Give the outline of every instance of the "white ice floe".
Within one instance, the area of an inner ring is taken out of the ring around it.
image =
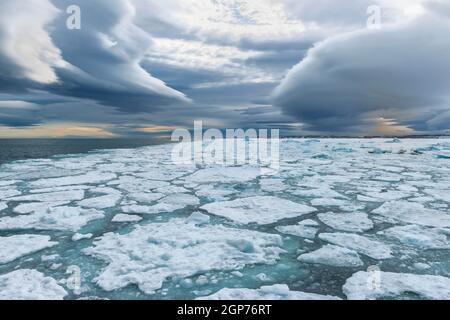
[[[92,238],[93,234],[89,233],[86,234],[76,233],[72,236],[72,241],[77,241],[85,239],[89,239]]]
[[[111,221],[114,222],[136,222],[142,220],[142,217],[141,217],[137,215],[121,214],[116,214]]]
[[[314,239],[318,231],[318,225],[319,225],[316,221],[309,219],[301,221],[299,223],[295,225],[283,226],[279,226],[275,228],[278,231],[284,234],[287,234],[310,239]]]
[[[282,198],[270,196],[256,196],[252,197],[242,198],[230,201],[216,202],[204,205],[201,208],[212,214],[225,217],[243,224],[255,223],[260,224],[270,224],[282,219],[296,217],[316,211],[316,209],[309,206],[290,201]]]
[[[0,212],[9,207],[8,206],[5,202],[0,202]]]
[[[129,194],[128,193],[128,198],[133,200],[136,201],[144,203],[150,203],[160,199],[164,197],[165,195],[161,193],[157,193],[139,192],[134,192]]]
[[[450,244],[445,233],[443,233],[440,229],[436,228],[428,228],[416,225],[409,225],[405,226],[400,226],[392,227],[378,233],[387,237],[394,238],[406,245],[416,247],[427,249],[450,249]]]
[[[432,275],[422,275],[401,273],[383,272],[367,272],[361,271],[356,273],[348,279],[343,287],[343,291],[348,299],[359,300],[385,298],[396,298],[409,293],[413,293],[422,298],[441,300],[450,300],[450,278]]]
[[[78,205],[88,208],[104,209],[114,207],[118,203],[121,198],[121,194],[107,194],[109,195],[105,195],[97,197],[88,198],[78,202]]]
[[[6,274],[0,275],[0,300],[62,300],[67,294],[66,290],[58,284],[56,280],[50,277],[47,277],[43,274],[35,270],[29,269],[19,269]]]
[[[275,284],[277,285],[265,286],[258,289],[236,288],[225,288],[211,295],[197,298],[200,300],[339,300],[339,298],[334,296],[316,294],[297,291],[291,291],[287,285],[281,284]]]
[[[25,201],[48,202],[58,202],[71,201],[80,200],[84,198],[84,190],[72,190],[70,191],[62,191],[45,193],[37,194],[37,193],[26,195],[21,196],[11,197],[6,200],[10,201]]]
[[[8,263],[17,259],[21,257],[41,250],[46,248],[51,247],[57,244],[57,242],[51,241],[51,237],[46,235],[12,235],[14,236],[0,237],[0,264]]]
[[[227,189],[223,187],[207,184],[209,185],[201,185],[196,187],[196,189],[195,194],[199,197],[205,197],[211,200],[218,201],[228,200],[228,196],[229,196],[236,192],[235,190]]]
[[[31,214],[18,216],[8,216],[0,218],[0,230],[25,229],[48,230],[61,230],[76,231],[88,223],[93,220],[99,219],[104,217],[103,213],[95,209],[84,209],[76,207],[70,207],[65,206],[61,207],[50,208],[46,210],[38,210]]]
[[[346,200],[339,199],[333,198],[318,198],[311,200],[311,205],[314,206],[345,206],[349,204],[350,203]]]
[[[375,214],[379,215],[384,220],[388,222],[399,222],[408,223],[441,228],[446,228],[450,227],[450,214],[445,213],[437,210],[426,208],[423,204],[419,203],[404,201],[393,201],[385,203],[378,208],[372,211]]]
[[[361,232],[369,230],[373,228],[373,222],[369,219],[367,214],[359,212],[337,213],[331,212],[324,213],[318,214],[318,218],[324,223],[330,227],[337,230],[341,231],[356,232]]]
[[[347,197],[333,190],[327,186],[324,186],[320,188],[308,189],[296,189],[289,192],[291,193],[298,196],[302,197],[323,198],[327,197],[328,198],[336,198],[347,199]]]
[[[326,245],[321,248],[315,251],[303,254],[298,257],[298,260],[303,262],[315,264],[321,264],[339,267],[358,267],[363,265],[363,263],[358,254],[358,253],[353,250],[333,245]]]
[[[392,257],[391,249],[388,245],[375,240],[371,240],[366,237],[360,235],[347,233],[319,233],[319,238],[330,243],[356,251],[367,256],[371,257],[375,259],[387,259]]]
[[[176,277],[182,278],[213,270],[238,270],[247,265],[260,263],[271,264],[275,263],[283,251],[280,247],[282,243],[281,236],[253,231],[225,227],[221,225],[210,225],[198,226],[191,223],[186,223],[184,219],[173,219],[164,223],[154,223],[143,226],[138,226],[128,234],[107,233],[94,242],[94,246],[84,250],[85,253],[106,261],[108,265],[96,279],[97,284],[107,291],[118,289],[133,283],[138,285],[141,290],[149,294],[160,288],[166,279]]]

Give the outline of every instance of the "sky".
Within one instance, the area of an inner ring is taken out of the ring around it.
[[[176,128],[192,128],[194,121],[202,120],[204,128],[277,128],[284,135],[397,135],[450,133],[450,2],[443,0],[106,0],[1,0],[0,8],[0,138],[32,137],[142,137],[169,133]],[[81,9],[79,17],[73,7]]]

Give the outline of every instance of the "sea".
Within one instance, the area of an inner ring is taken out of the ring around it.
[[[129,138],[107,139],[93,139],[95,138],[84,139],[0,139],[0,164],[2,164],[18,160],[34,159],[49,158],[53,156],[67,154],[81,154],[96,150],[113,149],[124,149],[142,147],[170,142],[167,138]]]

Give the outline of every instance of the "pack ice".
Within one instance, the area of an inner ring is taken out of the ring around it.
[[[450,139],[283,139],[280,144],[280,170],[268,170],[256,164],[176,164],[171,160],[172,143],[125,150],[104,150],[75,155],[61,155],[47,159],[32,159],[0,165],[0,299],[336,299],[450,299],[450,205],[450,159],[445,156],[450,148]],[[80,287],[74,286],[74,279],[79,279]]]

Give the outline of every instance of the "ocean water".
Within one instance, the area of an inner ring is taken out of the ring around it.
[[[48,158],[56,155],[86,153],[93,150],[112,149],[120,149],[133,148],[164,143],[168,139],[154,138],[123,138],[119,139],[0,139],[0,164],[18,160]]]

